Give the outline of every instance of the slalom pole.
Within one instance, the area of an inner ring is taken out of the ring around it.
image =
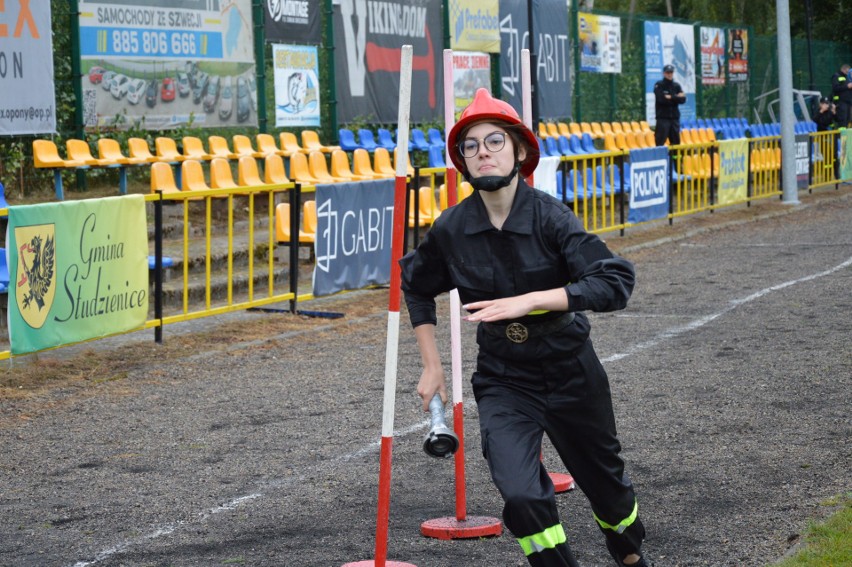
[[[521,52],[521,66],[522,112],[524,124],[533,132],[532,115],[531,78],[530,50],[525,48]],[[554,487],[555,492],[559,493],[569,491],[574,489],[575,485],[573,477],[569,474],[552,472],[548,472]],[[525,179],[530,186],[534,186],[534,175],[532,174]],[[543,462],[543,452],[540,457]]]
[[[399,330],[401,283],[401,271],[398,263],[402,256],[403,238],[406,229],[405,204],[407,185],[408,144],[410,117],[412,61],[412,45],[402,45],[401,53],[396,172],[394,194],[393,233],[391,256],[389,301],[383,407],[377,521],[376,528],[375,559],[344,564],[344,567],[416,567],[408,563],[387,561],[391,479],[392,447],[394,422]]]
[[[455,518],[447,517],[428,520],[421,524],[421,533],[425,536],[445,540],[496,536],[502,534],[502,522],[496,518],[480,516],[467,516],[466,505],[466,495],[462,371],[461,334],[461,305],[458,289],[452,289],[450,295],[453,425],[454,432],[459,441],[459,447],[454,455],[455,475]],[[443,56],[445,130],[447,137],[455,122],[455,98],[453,86],[453,53],[451,49],[444,49]],[[447,165],[445,180],[447,191],[448,206],[457,205],[457,173],[450,158],[451,149],[447,143],[445,150],[445,161]]]

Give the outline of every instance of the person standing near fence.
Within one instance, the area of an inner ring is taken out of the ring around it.
[[[848,127],[852,112],[852,82],[849,78],[850,68],[850,64],[843,64],[838,71],[831,77],[832,85],[833,101],[836,108],[837,126],[841,128]]]
[[[667,140],[671,145],[680,145],[680,116],[679,105],[686,102],[686,96],[680,84],[673,80],[675,66],[668,64],[663,67],[663,79],[656,82],[654,86],[656,123],[655,132],[655,142],[657,146],[664,146]]]
[[[580,220],[562,202],[528,185],[523,178],[533,173],[539,160],[538,142],[509,103],[493,98],[486,89],[480,89],[447,136],[453,163],[475,190],[473,196],[442,212],[416,250],[401,258],[402,287],[424,366],[417,389],[425,411],[436,392],[446,401],[445,378],[435,337],[437,295],[457,288],[467,314],[465,320],[477,323],[478,359],[471,383],[479,412],[483,454],[504,501],[503,518],[533,567],[577,567],[559,517],[554,487],[539,456],[545,432],[582,491],[586,494],[611,556],[622,566],[648,567],[640,549],[645,535],[632,483],[624,472],[607,375],[591,344],[589,320],[583,311],[611,311],[624,308],[636,282],[632,263],[612,253],[598,237],[586,232]]]
[[[818,132],[827,131],[833,128],[836,118],[835,106],[828,97],[820,97],[818,111],[814,119]]]

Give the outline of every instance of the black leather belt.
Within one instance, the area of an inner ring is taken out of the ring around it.
[[[566,312],[558,317],[539,323],[529,323],[525,324],[517,322],[512,322],[507,324],[491,323],[482,322],[482,325],[485,332],[493,336],[505,338],[515,343],[520,344],[526,342],[528,339],[545,335],[558,331],[566,327],[572,323],[575,317],[573,312]]]

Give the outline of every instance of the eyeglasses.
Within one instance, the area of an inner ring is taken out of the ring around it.
[[[472,158],[479,152],[480,142],[484,142],[484,145],[487,151],[493,153],[499,152],[505,145],[506,134],[502,132],[496,131],[489,134],[480,140],[473,138],[467,138],[461,141],[458,145],[458,149],[461,155],[466,158]]]

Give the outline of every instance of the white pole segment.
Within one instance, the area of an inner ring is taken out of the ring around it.
[[[530,50],[526,48],[521,50],[521,77],[522,99],[522,118],[524,123],[531,131],[536,132],[533,128],[532,121],[531,83],[531,69]]]
[[[393,435],[395,404],[395,396],[397,381],[397,366],[399,335],[399,327],[400,315],[399,311],[389,311],[388,318],[386,349],[386,358],[384,386],[382,430],[382,437],[389,437]]]
[[[408,153],[410,118],[411,90],[411,79],[412,71],[413,49],[411,45],[403,45],[401,51],[400,84],[400,101],[398,115],[397,158],[395,165],[397,178],[407,178]]]

